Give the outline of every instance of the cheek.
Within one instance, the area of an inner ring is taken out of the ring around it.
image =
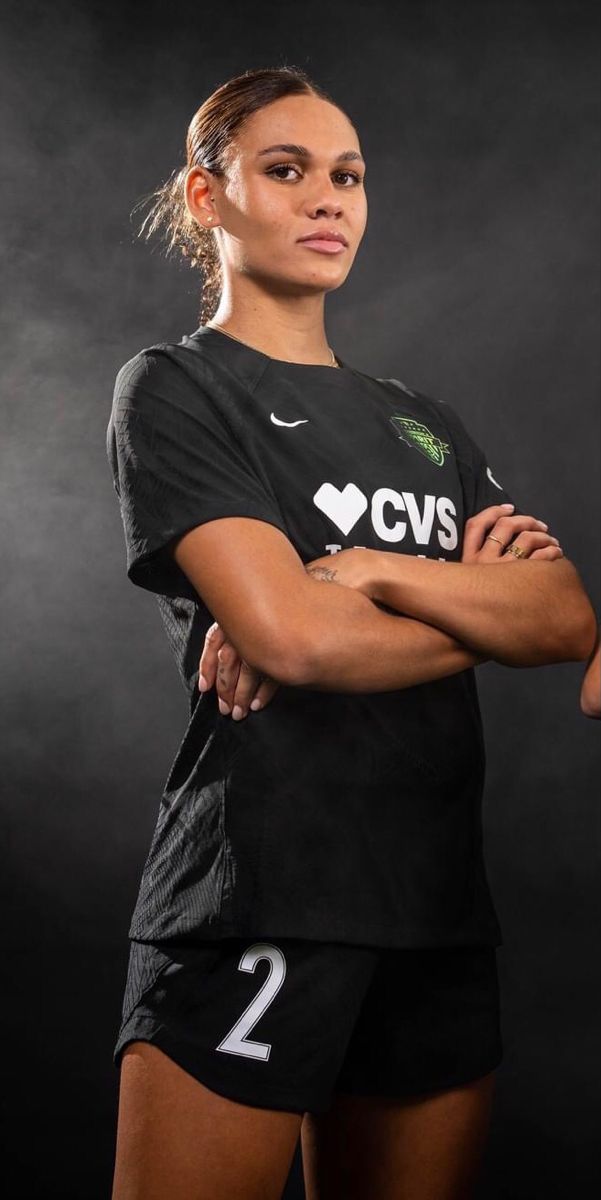
[[[260,235],[264,229],[266,236],[273,227],[283,224],[290,209],[289,199],[271,182],[258,178],[248,185],[239,198],[240,211],[244,214],[245,219],[252,223],[254,231]]]
[[[365,229],[367,222],[367,202],[365,197],[357,197],[357,201],[352,211],[352,223],[358,235],[362,235]]]
[[[245,198],[245,210],[242,216],[241,240],[246,242],[244,250],[246,262],[269,265],[271,269],[282,263],[282,257],[292,237],[292,224],[289,201],[272,188],[256,186]]]

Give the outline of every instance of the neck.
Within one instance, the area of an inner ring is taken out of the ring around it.
[[[218,308],[206,324],[216,326],[245,343],[273,358],[305,364],[332,365],[332,356],[324,328],[324,293],[306,297],[276,297],[255,291],[236,296],[236,303],[229,289],[224,288]]]

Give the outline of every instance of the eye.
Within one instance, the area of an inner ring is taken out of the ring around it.
[[[265,172],[266,174],[274,176],[282,181],[286,181],[282,175],[276,175],[277,172],[284,172],[292,170],[299,174],[298,169],[293,163],[277,164]],[[336,171],[335,176],[348,176],[354,180],[354,185],[359,185],[362,181],[362,177],[355,172],[344,170]]]
[[[348,176],[352,178],[355,182],[355,184],[360,184],[362,181],[362,177],[353,171],[343,170],[335,174]]]
[[[279,164],[269,169],[266,173],[269,175],[276,175],[276,172],[281,171],[285,171],[294,170],[298,172],[297,168],[292,164]],[[282,176],[276,176],[277,178],[282,179]]]

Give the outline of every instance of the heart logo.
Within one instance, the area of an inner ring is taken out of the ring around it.
[[[344,535],[348,534],[368,507],[368,500],[362,491],[353,483],[348,483],[342,491],[330,483],[323,483],[313,497],[316,507],[332,520]]]

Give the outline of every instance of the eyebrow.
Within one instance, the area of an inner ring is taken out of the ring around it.
[[[305,158],[309,159],[313,157],[311,153],[306,147],[295,144],[277,144],[266,148],[258,152],[257,158],[275,152],[283,152],[301,158]],[[350,160],[364,162],[363,158],[359,152],[352,150],[348,150],[339,154],[334,160],[335,162],[348,161]]]

